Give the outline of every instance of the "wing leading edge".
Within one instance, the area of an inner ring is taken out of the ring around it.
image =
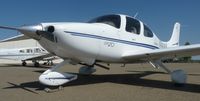
[[[6,42],[13,41],[17,41],[21,40],[32,39],[30,38],[29,37],[22,34],[9,38],[2,40],[0,42]]]
[[[191,56],[200,55],[200,44],[195,44],[197,45],[193,45],[183,46],[171,48],[159,49],[149,51],[141,52],[137,53],[129,52],[124,53],[122,57],[127,61],[132,62],[134,62],[136,60],[155,60],[159,59],[172,58],[178,57]]]

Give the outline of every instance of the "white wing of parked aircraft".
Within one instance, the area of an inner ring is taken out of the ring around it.
[[[0,52],[0,59],[18,60],[21,60],[22,61],[22,65],[25,66],[26,66],[27,62],[26,64],[26,61],[31,61],[35,64],[33,65],[37,67],[39,66],[39,61],[43,60],[42,61],[46,58],[54,56],[53,55],[48,53],[46,50],[40,47],[23,47],[25,48],[21,48],[7,49],[1,49]],[[50,58],[48,61],[51,61],[52,62]]]
[[[97,64],[101,62],[108,63],[120,63],[122,64],[140,62],[148,62],[154,67],[161,67],[167,72],[171,74],[171,78],[173,82],[177,83],[182,84],[186,82],[186,73],[182,70],[178,70],[172,71],[170,70],[162,64],[161,59],[170,58],[181,56],[200,55],[200,45],[180,46],[179,45],[180,27],[180,23],[175,23],[172,35],[169,41],[165,42],[159,40],[157,36],[153,32],[150,28],[141,21],[129,16],[118,14],[111,15],[107,15],[96,18],[88,22],[84,23],[61,22],[47,23],[41,23],[37,25],[17,27],[0,26],[0,28],[4,29],[15,30],[20,32],[27,36],[36,40],[47,50],[52,53],[60,57],[65,60],[63,62],[47,70],[39,77],[39,81],[43,84],[50,86],[58,86],[77,79],[77,75],[66,73],[62,73],[55,71],[59,68],[67,64],[80,64],[85,65],[79,69],[79,73],[88,74],[95,72],[94,66],[98,66],[106,69],[110,69],[107,67],[99,64]]]
[[[22,34],[9,38],[5,39],[0,41],[1,42],[15,41],[28,39],[32,39],[31,38]]]

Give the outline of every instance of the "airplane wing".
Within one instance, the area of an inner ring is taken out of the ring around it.
[[[25,55],[27,54],[23,55],[14,55],[10,54],[4,55],[0,55],[0,59],[17,60],[47,60],[47,58],[51,58],[50,61],[51,59],[54,60],[50,57],[53,57],[55,55],[48,53],[44,53],[46,54],[31,54]]]
[[[24,57],[23,59],[21,57],[21,60],[44,60],[45,59],[53,56],[55,55],[51,54],[47,53],[49,54],[44,54],[36,55],[28,57]]]
[[[130,52],[132,51],[124,53],[122,57],[126,60],[130,62],[133,62],[137,60],[141,60],[145,61],[152,60],[162,59],[171,58],[180,57],[189,56],[200,55],[200,44],[195,44],[197,45],[180,46],[180,47],[169,48],[161,49],[157,49],[149,51],[141,52],[138,53],[134,52]]]
[[[28,39],[32,39],[30,38],[29,37],[22,34],[19,35],[5,39],[0,41],[1,42],[15,41]]]

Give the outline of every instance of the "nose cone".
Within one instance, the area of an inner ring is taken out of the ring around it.
[[[23,26],[19,28],[19,31],[25,35],[35,39],[38,39],[40,37],[35,33],[38,31],[42,31],[43,29],[42,25],[39,24],[37,25]]]

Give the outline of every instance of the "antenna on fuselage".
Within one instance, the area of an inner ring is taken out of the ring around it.
[[[134,16],[135,20],[138,15],[138,12],[136,12],[136,14]]]

